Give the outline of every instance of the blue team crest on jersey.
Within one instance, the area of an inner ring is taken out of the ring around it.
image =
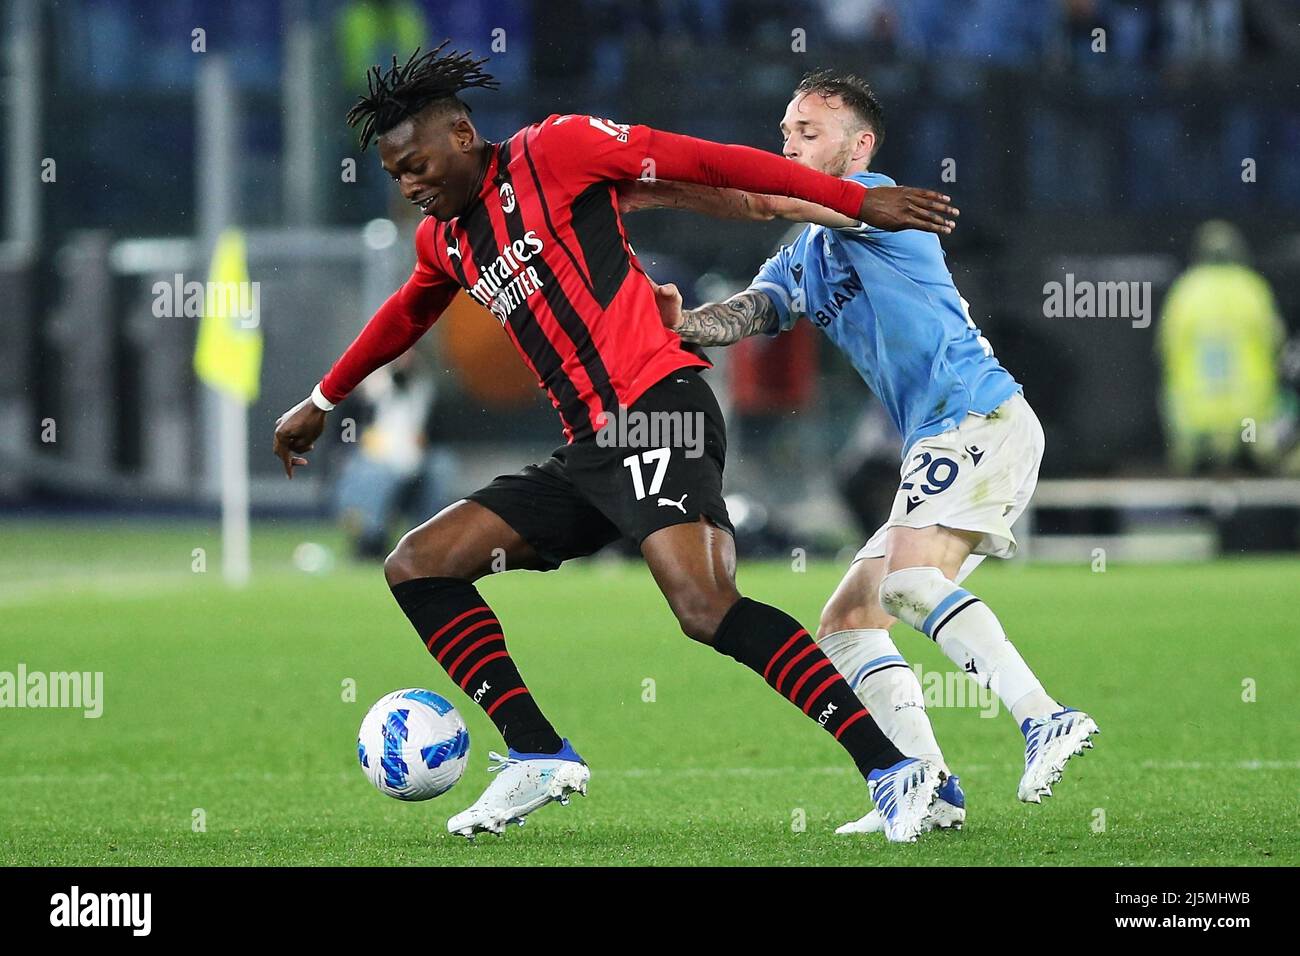
[[[430,691],[422,689],[414,689],[404,692],[401,697],[418,701],[430,706],[440,715],[444,715],[453,709],[453,705],[444,698]]]

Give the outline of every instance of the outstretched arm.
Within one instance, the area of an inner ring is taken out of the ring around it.
[[[685,209],[718,218],[742,220],[769,220],[775,217],[764,201],[766,197],[736,189],[715,187],[691,183],[656,180],[634,179],[615,183],[621,214],[652,209]]]
[[[686,341],[705,346],[726,345],[732,344],[747,336],[775,331],[779,328],[780,318],[770,298],[760,290],[748,289],[732,296],[722,303],[708,303],[697,308],[681,310],[682,299],[675,285],[669,283],[653,286],[663,323]]]
[[[368,375],[405,353],[425,334],[451,302],[459,288],[449,283],[430,284],[417,266],[416,273],[381,306],[320,382],[321,395],[330,403],[341,403]]]
[[[725,145],[641,126],[621,126],[596,117],[571,115],[549,117],[536,134],[537,146],[554,173],[573,182],[618,181],[636,178],[652,179],[734,189],[754,194],[788,197],[827,207],[839,214],[888,231],[912,229],[944,234],[952,232],[958,213],[947,196],[928,190],[896,186],[866,187],[862,183],[830,176],[772,153],[740,145]]]
[[[787,197],[827,207],[844,216],[887,230],[915,229],[947,235],[953,230],[958,210],[950,205],[949,197],[930,190],[896,186],[866,187],[860,183],[830,176],[771,153],[739,145],[724,145],[652,129],[648,138],[648,157],[653,160],[656,178],[738,189],[759,194]]]
[[[445,274],[431,267],[420,252],[420,235],[417,230],[417,263],[411,276],[376,312],[351,344],[309,396],[277,419],[273,442],[273,453],[280,458],[287,477],[292,479],[294,468],[309,464],[304,454],[311,451],[324,428],[326,412],[343,399],[372,372],[406,352],[432,325],[449,304],[458,289]]]
[[[760,221],[781,218],[796,222],[814,223],[833,228],[844,228],[858,225],[857,221],[818,204],[781,196],[764,195],[735,189],[714,187],[689,183],[636,179],[616,183],[620,212],[626,213],[659,208],[685,209],[717,218]]]

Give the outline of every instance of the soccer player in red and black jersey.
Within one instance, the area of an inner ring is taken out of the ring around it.
[[[955,211],[940,194],[901,187],[866,189],[756,149],[724,145],[584,115],[553,115],[496,144],[479,136],[458,93],[497,84],[469,54],[443,53],[443,47],[369,74],[369,89],[347,116],[361,131],[362,149],[376,139],[383,167],[426,217],[415,232],[416,262],[411,278],[386,301],[311,394],[278,420],[273,444],[289,478],[322,432],[326,414],[369,374],[409,349],[462,288],[491,311],[549,396],[561,418],[565,441],[548,460],[495,480],[406,534],[385,562],[385,575],[396,599],[437,661],[497,726],[511,751],[492,784],[472,807],[448,821],[452,833],[496,831],[548,802],[585,789],[590,770],[541,712],[510,657],[500,624],[474,584],[503,553],[510,569],[548,570],[628,536],[635,542],[685,634],[750,667],[846,747],[878,802],[895,800],[909,822],[898,831],[906,840],[922,831],[941,779],[938,766],[904,758],[886,738],[836,669],[797,621],[777,608],[741,596],[736,587],[734,542],[722,494],[726,435],[718,403],[699,372],[711,364],[662,325],[652,287],[629,246],[618,210],[616,181],[648,177],[805,199],[884,229],[915,228],[948,233]],[[655,420],[700,422],[703,440],[689,449],[652,428]],[[635,428],[609,428],[642,415],[651,443]]]

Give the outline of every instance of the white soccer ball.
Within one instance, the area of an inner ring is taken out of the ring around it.
[[[456,708],[442,696],[425,689],[412,688],[393,692],[380,699],[367,713],[360,727],[357,746],[358,758],[364,773],[375,787],[389,796],[408,801],[427,800],[443,794],[458,782],[466,767],[469,748],[469,733]]]

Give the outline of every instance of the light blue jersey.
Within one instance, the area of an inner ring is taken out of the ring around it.
[[[771,298],[780,316],[780,331],[789,330],[801,315],[818,325],[845,354],[883,405],[904,439],[904,456],[915,440],[957,427],[969,411],[986,415],[1021,388],[998,362],[970,316],[952,281],[937,235],[915,230],[888,232],[867,226],[838,230],[812,225],[765,263],[750,286]],[[864,171],[849,178],[868,186],[896,185],[891,178]]]

